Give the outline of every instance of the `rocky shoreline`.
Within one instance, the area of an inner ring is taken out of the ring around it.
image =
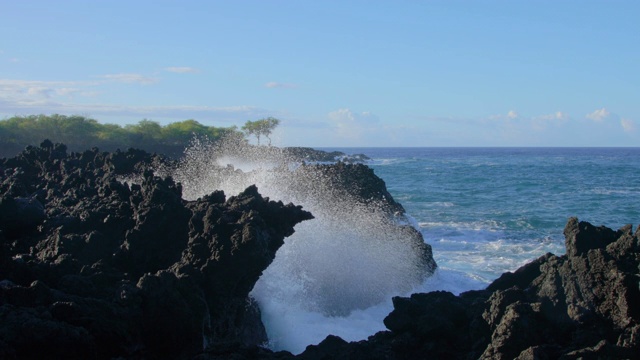
[[[253,186],[230,198],[218,190],[192,201],[183,200],[181,184],[155,175],[152,170],[165,159],[136,150],[103,153],[96,149],[68,154],[65,146],[46,141],[39,147],[29,147],[13,158],[0,161],[0,359],[60,358],[69,359],[364,359],[521,359],[636,358],[640,351],[640,233],[628,226],[616,231],[570,218],[565,229],[567,255],[546,254],[513,273],[506,273],[483,290],[454,295],[443,291],[393,298],[394,309],[383,322],[388,330],[372,335],[368,340],[349,343],[333,335],[296,356],[286,352],[273,352],[261,346],[267,339],[258,307],[248,294],[296,224],[314,217],[299,206],[268,200]],[[332,173],[331,179],[350,182],[366,176],[372,186],[359,189],[358,197],[387,199],[391,211],[402,211],[401,205],[391,199],[383,182],[363,165],[323,165],[312,170]],[[123,180],[136,173],[137,181]]]
[[[272,262],[285,237],[293,233],[295,224],[314,217],[299,206],[271,201],[261,196],[256,187],[249,187],[240,194],[228,198],[219,191],[193,201],[182,200],[180,185],[167,178],[155,177],[150,167],[161,159],[141,151],[102,153],[95,149],[68,155],[65,146],[44,141],[41,147],[29,147],[16,157],[0,161],[2,195],[0,204],[0,359],[52,358],[97,359],[125,358],[134,359],[189,359],[209,347],[254,346],[267,341],[258,306],[247,296],[264,270]],[[132,173],[140,174],[140,182],[129,184],[118,181],[118,177]]]
[[[512,273],[505,273],[484,290],[467,292],[456,296],[447,292],[434,292],[393,298],[394,309],[384,320],[385,326],[390,330],[373,335],[366,341],[347,343],[338,338],[329,337],[317,346],[310,346],[299,357],[305,359],[415,359],[423,358],[454,359],[636,359],[640,353],[640,297],[639,280],[640,250],[639,231],[633,232],[630,225],[615,231],[602,226],[597,227],[572,217],[565,228],[567,254],[562,256],[547,254]]]

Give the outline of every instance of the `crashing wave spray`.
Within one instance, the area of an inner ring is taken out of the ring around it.
[[[353,311],[373,306],[395,294],[405,293],[421,283],[435,268],[430,246],[425,244],[420,233],[406,223],[403,209],[387,193],[383,182],[366,166],[340,163],[331,165],[307,165],[283,149],[272,147],[256,147],[233,141],[212,143],[196,140],[176,167],[167,172],[183,185],[183,196],[187,199],[194,199],[221,189],[228,195],[236,194],[255,183],[262,194],[272,199],[301,205],[315,216],[313,220],[297,225],[295,234],[285,240],[275,259],[257,283],[253,293],[259,302],[278,299],[292,306],[330,316],[345,316]]]

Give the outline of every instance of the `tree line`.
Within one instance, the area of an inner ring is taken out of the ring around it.
[[[118,148],[124,150],[130,147],[138,148],[153,152],[163,153],[169,155],[179,155],[195,136],[206,137],[213,141],[226,137],[232,137],[245,141],[247,136],[256,136],[258,143],[261,136],[269,137],[274,128],[279,124],[279,120],[272,118],[262,119],[254,121],[247,121],[241,132],[236,126],[226,127],[206,126],[192,119],[172,123],[163,126],[155,121],[144,119],[135,124],[122,126],[115,124],[101,124],[96,120],[85,116],[52,114],[48,115],[15,116],[0,121],[0,157],[13,156],[28,145],[37,145],[45,139],[66,144],[71,151],[80,151],[94,147],[107,151],[112,151]]]

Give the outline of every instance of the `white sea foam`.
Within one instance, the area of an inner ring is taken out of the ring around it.
[[[573,203],[583,198],[569,197],[574,192],[588,201],[589,212],[600,211],[598,218],[615,212],[607,209],[609,201],[593,206],[590,194],[613,196],[638,194],[628,181],[616,187],[609,184],[612,177],[608,176],[596,186],[586,185],[584,193],[564,185],[575,184],[586,177],[578,171],[582,166],[570,169],[563,164],[558,165],[551,176],[525,162],[519,167],[499,167],[505,157],[500,156],[490,161],[437,150],[434,156],[420,158],[406,152],[402,154],[383,154],[368,164],[383,173],[386,181],[396,186],[396,197],[417,219],[407,216],[403,222],[420,230],[426,242],[432,246],[438,270],[423,282],[406,275],[416,273],[409,248],[391,246],[384,241],[385,222],[369,209],[353,203],[331,188],[314,188],[323,181],[319,172],[308,172],[302,180],[292,175],[300,166],[278,156],[276,148],[247,148],[232,146],[214,146],[197,142],[187,152],[186,160],[176,169],[167,171],[183,184],[185,198],[194,199],[217,189],[224,190],[228,197],[255,183],[262,194],[276,200],[302,205],[316,216],[315,220],[298,224],[294,235],[286,239],[275,260],[255,286],[252,294],[259,302],[272,349],[300,353],[308,345],[320,342],[331,333],[349,341],[362,340],[384,328],[383,320],[392,309],[391,296],[438,290],[452,291],[455,295],[468,290],[482,288],[505,271],[512,271],[548,251],[559,255],[564,251],[562,238],[549,238],[562,235],[562,224],[552,224],[556,217],[574,213]],[[540,178],[530,182],[539,186],[524,189],[520,180],[523,174],[537,174]],[[309,196],[323,192],[327,197]]]
[[[263,321],[267,329],[270,341],[269,347],[275,350],[287,350],[295,354],[302,352],[309,344],[317,344],[330,334],[337,335],[347,341],[355,341],[364,340],[378,331],[386,330],[383,320],[393,309],[391,301],[392,296],[388,296],[378,303],[365,309],[353,311],[348,316],[328,316],[322,313],[308,310],[304,304],[274,297],[267,294],[262,294],[263,289],[258,286],[253,294],[262,300],[260,304],[263,312]],[[486,287],[487,283],[485,279],[450,269],[438,269],[433,275],[410,291],[394,294],[398,296],[408,296],[414,292],[427,292],[439,290],[449,291],[455,294],[474,289],[480,289]],[[282,286],[293,286],[296,292],[295,285],[283,282]]]
[[[509,239],[504,228],[497,221],[486,221],[454,222],[419,222],[425,240],[432,245],[434,257],[440,268],[449,269],[455,269],[470,274],[474,274],[485,281],[490,281],[506,271],[513,271],[542,254],[549,252],[561,255],[565,251],[561,243],[547,237],[536,239],[531,239],[525,242]],[[527,228],[523,224],[521,228]]]
[[[251,294],[259,302],[272,348],[300,352],[308,345],[320,341],[330,334],[341,336],[346,340],[360,340],[384,328],[382,320],[391,310],[391,296],[408,293],[422,286],[424,270],[420,268],[421,259],[412,242],[405,241],[395,222],[373,204],[365,205],[349,197],[347,192],[334,188],[323,173],[291,162],[274,148],[245,147],[238,143],[212,145],[198,140],[186,152],[184,160],[175,168],[162,170],[183,184],[183,196],[187,199],[195,199],[216,190],[222,190],[229,196],[236,194],[255,183],[261,194],[272,199],[301,205],[316,217],[295,226],[295,234],[285,240],[274,261],[263,274]],[[417,221],[409,217],[400,217],[404,222],[418,228]]]
[[[371,160],[368,162],[372,165],[382,166],[395,165],[410,162],[414,162],[414,160],[409,158],[387,158],[385,159],[377,159]]]

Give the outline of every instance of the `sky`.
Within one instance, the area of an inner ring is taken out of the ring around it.
[[[272,136],[275,145],[324,147],[415,146],[640,146],[640,1],[605,0],[419,1],[348,1],[264,0],[258,1],[72,0],[0,0],[0,120],[18,115],[46,114],[85,115],[104,123],[133,124],[145,118],[163,124],[192,119],[209,126],[242,126],[245,122],[272,116],[282,121]]]

